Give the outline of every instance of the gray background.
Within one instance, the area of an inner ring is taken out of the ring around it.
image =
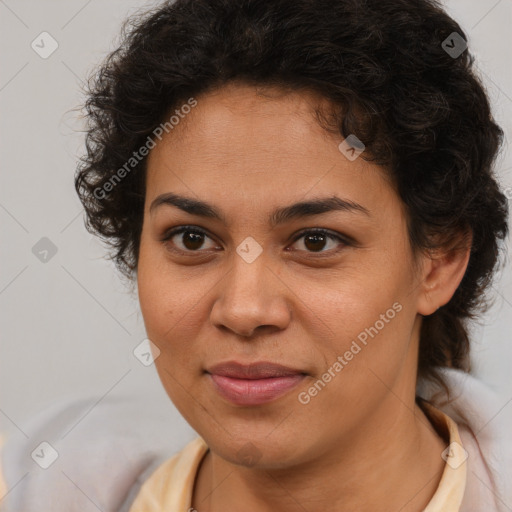
[[[61,400],[82,396],[110,397],[130,395],[147,402],[173,425],[177,446],[192,432],[165,394],[153,366],[145,367],[133,356],[133,350],[146,336],[135,293],[130,294],[114,270],[113,264],[104,259],[105,249],[83,226],[82,208],[73,188],[73,177],[77,160],[83,149],[82,126],[77,108],[81,102],[80,83],[94,66],[114,47],[122,20],[137,9],[153,6],[159,2],[101,0],[0,0],[0,41],[2,46],[0,69],[0,221],[2,236],[0,247],[0,310],[1,332],[0,377],[0,431],[16,437],[24,436],[24,427],[34,414]],[[512,199],[512,166],[509,145],[512,132],[512,87],[511,52],[512,0],[452,0],[446,3],[448,10],[465,29],[492,101],[496,118],[506,132],[506,143],[498,162],[499,176]],[[510,378],[512,309],[512,277],[508,266],[494,284],[495,304],[481,324],[474,327],[473,356],[476,375],[502,394],[504,404],[512,399],[512,382]],[[48,31],[58,43],[58,49],[45,60],[31,48],[31,42],[43,31]],[[46,262],[41,262],[31,250],[44,237],[48,237],[57,248],[57,253]]]

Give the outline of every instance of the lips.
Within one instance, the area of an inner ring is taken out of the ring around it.
[[[275,400],[287,393],[307,376],[304,371],[265,361],[246,365],[233,361],[218,364],[208,368],[207,373],[216,391],[227,400],[237,405],[260,405]]]
[[[286,377],[292,375],[302,374],[306,373],[300,370],[291,368],[281,365],[265,361],[246,365],[234,361],[230,361],[215,365],[208,369],[207,372],[212,374],[239,379],[262,379],[280,377]]]

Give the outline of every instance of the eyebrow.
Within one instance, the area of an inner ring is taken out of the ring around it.
[[[268,224],[272,227],[282,224],[293,219],[298,219],[333,211],[342,211],[352,213],[361,213],[371,217],[369,210],[360,204],[334,196],[318,198],[306,201],[298,202],[288,206],[276,208],[270,215],[268,219]],[[214,206],[204,201],[195,199],[177,194],[173,193],[166,193],[156,197],[152,202],[148,211],[151,213],[157,208],[163,205],[169,205],[174,206],[190,214],[203,217],[217,219],[227,225],[226,219],[222,212]]]

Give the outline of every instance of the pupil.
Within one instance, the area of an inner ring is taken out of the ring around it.
[[[203,239],[203,235],[199,233],[187,232],[185,232],[184,243],[184,244],[187,248],[188,249],[192,250],[193,249],[199,249],[201,246],[203,242],[202,237]]]
[[[316,249],[313,245],[313,250],[321,250],[323,247],[325,243],[325,236],[321,234],[311,234],[313,235],[308,235],[305,240],[305,244],[307,248],[310,248],[308,244],[308,240],[315,240],[317,243],[320,239],[324,239],[320,242],[321,247],[316,247]],[[313,242],[314,246],[315,242]]]

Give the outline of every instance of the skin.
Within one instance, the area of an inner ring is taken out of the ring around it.
[[[323,131],[313,116],[314,107],[328,103],[311,92],[286,93],[234,83],[197,98],[199,104],[151,150],[147,163],[147,189],[137,277],[139,298],[147,334],[161,352],[155,363],[164,387],[176,408],[211,448],[201,463],[193,494],[192,506],[200,512],[357,510],[361,512],[379,510],[420,511],[428,504],[438,485],[444,466],[441,454],[447,445],[415,402],[415,393],[419,335],[422,318],[450,300],[466,270],[469,252],[419,254],[416,266],[408,239],[404,206],[382,168],[358,158],[350,162],[337,148],[343,137]],[[231,404],[218,394],[204,370],[210,365],[234,359],[244,363],[266,360],[303,370],[309,375],[293,391],[265,405],[243,407]],[[331,211],[269,227],[266,219],[273,209],[304,200],[333,195],[361,204],[370,215],[351,211]],[[298,394],[309,389],[350,347],[353,340],[397,302],[403,307],[306,406],[298,401]],[[186,213],[172,205],[162,205],[150,212],[151,201],[167,191],[210,202],[223,212],[227,223]],[[356,242],[349,246],[327,236],[315,245],[293,235],[306,228],[324,228],[352,238]],[[184,225],[198,226],[208,232],[201,246],[180,233],[166,242],[160,240],[168,229]],[[264,251],[249,265],[235,250],[250,235]],[[257,456],[250,463],[237,454],[250,441]]]

